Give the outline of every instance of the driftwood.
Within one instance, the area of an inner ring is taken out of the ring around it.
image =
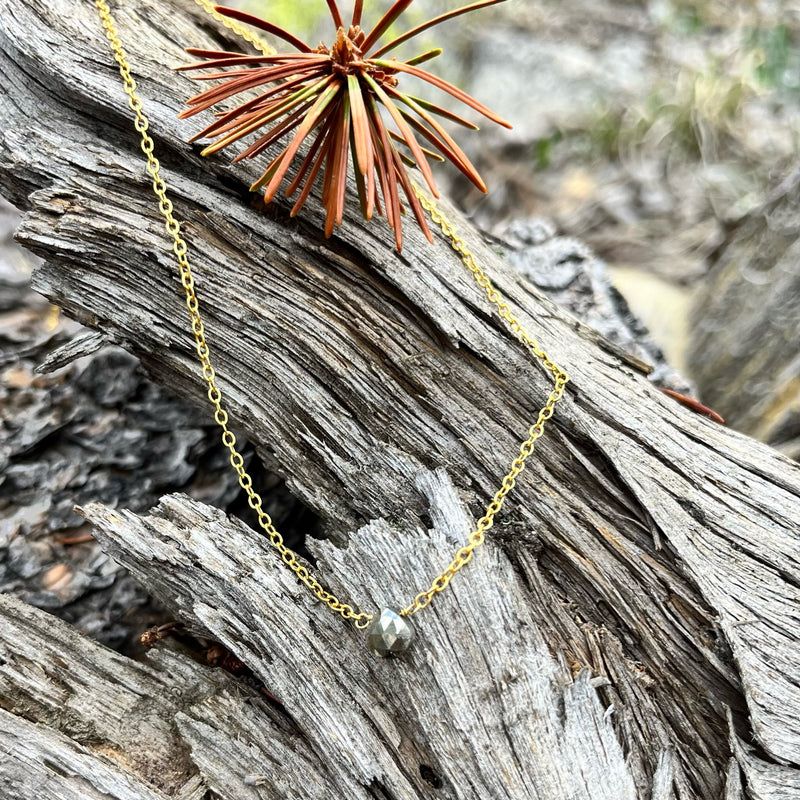
[[[0,400],[0,425],[5,431],[0,448],[0,507],[5,519],[0,536],[0,592],[10,592],[65,619],[95,639],[133,656],[142,651],[137,639],[143,630],[168,618],[168,613],[100,549],[87,523],[73,510],[75,505],[95,501],[144,513],[164,494],[179,491],[247,519],[248,508],[206,408],[178,399],[146,377],[133,356],[106,342],[105,337],[53,312],[53,307],[28,286],[34,258],[10,240],[20,216],[0,201],[0,364],[7,370]],[[558,236],[550,223],[536,218],[514,224],[496,244],[525,278],[625,351],[627,359],[638,358],[654,365],[650,380],[686,392],[686,383],[672,370],[611,285],[604,265],[579,241]],[[319,520],[288,493],[279,477],[258,472],[259,463],[248,446],[243,455],[289,546],[297,548]]]
[[[165,493],[180,491],[218,507],[239,512],[242,501],[236,477],[219,445],[217,427],[204,410],[176,397],[147,379],[136,358],[118,347],[106,345],[104,337],[54,313],[46,300],[30,289],[28,276],[14,267],[24,250],[3,246],[7,231],[0,228],[0,366],[4,378],[0,394],[0,515],[0,592],[11,592],[30,603],[60,615],[96,639],[127,653],[141,651],[137,636],[168,613],[98,547],[88,524],[73,511],[76,504],[99,501],[145,512]],[[307,525],[308,514],[275,477],[270,483],[269,504],[293,546],[302,540],[291,525],[283,524],[287,516],[294,525]],[[3,214],[0,205],[0,224],[17,226],[18,215]],[[259,468],[251,447],[243,453],[250,469]],[[257,473],[261,485],[266,484],[263,473]]]
[[[212,670],[162,646],[152,650],[146,664],[137,663],[78,635],[72,627],[13,598],[0,597],[0,639],[3,643],[0,684],[5,710],[0,713],[0,741],[25,767],[24,771],[11,761],[0,762],[0,789],[3,797],[129,798],[133,800],[173,797],[202,800],[208,789],[197,768],[204,761],[218,762],[214,772],[220,782],[229,780],[228,769],[243,783],[251,776],[258,776],[278,748],[298,739],[285,715],[257,688],[249,687],[218,669]],[[289,769],[306,770],[309,780],[325,769],[314,756],[297,747]],[[219,784],[220,796],[226,796],[226,784]]]
[[[282,704],[278,715],[261,703],[242,713],[227,700],[196,704],[193,733],[177,709],[163,709],[172,727],[151,739],[153,760],[167,735],[182,737],[187,772],[221,798],[265,797],[630,798],[800,798],[799,550],[800,468],[777,453],[677,406],[649,385],[639,360],[628,358],[546,300],[451,210],[464,236],[529,327],[571,376],[568,392],[486,544],[431,607],[415,618],[420,639],[403,659],[380,661],[365,650],[362,638],[300,588],[258,532],[184,496],[167,496],[149,517],[89,504],[82,509],[107,551],[192,627],[225,643]],[[326,540],[307,542],[323,582],[366,609],[407,601],[447,563],[498,483],[550,388],[548,376],[504,329],[445,242],[430,246],[410,229],[402,257],[394,254],[386,227],[362,222],[351,208],[342,229],[328,242],[319,234],[320,206],[291,221],[285,203],[262,209],[247,204],[253,165],[203,159],[185,141],[193,127],[174,118],[191,85],[169,68],[184,61],[181,46],[230,47],[232,43],[192,5],[165,1],[118,4],[117,17],[176,204],[191,244],[212,352],[233,419],[294,494],[323,519]],[[1,182],[3,193],[27,213],[17,238],[46,260],[35,276],[36,288],[76,318],[135,354],[151,375],[191,401],[204,402],[182,300],[118,79],[91,4],[0,2]],[[169,796],[203,796],[201,787],[161,786],[114,730],[114,709],[92,709],[94,731],[88,739],[41,703],[20,704],[20,681],[85,699],[80,682],[124,685],[129,664],[77,638],[52,621],[52,644],[36,633],[41,616],[20,606],[11,617],[32,622],[3,635],[3,737],[15,741],[2,768],[8,795],[32,798],[31,765],[37,759],[77,796],[82,782],[97,774],[95,796],[117,774]],[[169,656],[176,691],[203,678],[184,656]],[[57,682],[35,665],[64,641]],[[143,715],[166,678],[149,674],[140,691]],[[29,649],[19,657],[29,672],[15,678],[12,645]]]
[[[715,265],[696,301],[693,316],[689,366],[705,401],[720,412],[733,427],[778,447],[794,459],[800,459],[800,265],[800,169],[797,169],[777,186],[763,205],[739,222],[720,251]]]

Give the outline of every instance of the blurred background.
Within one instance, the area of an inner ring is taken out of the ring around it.
[[[459,132],[459,138],[491,190],[485,197],[470,187],[451,166],[435,170],[438,183],[543,291],[656,368],[653,378],[714,408],[732,426],[798,459],[800,447],[800,3],[775,0],[719,1],[510,0],[436,27],[394,53],[407,58],[439,45],[445,53],[429,67],[505,116],[515,127],[510,132],[481,121],[480,132]],[[164,614],[98,547],[71,507],[94,500],[146,512],[164,493],[179,490],[248,518],[207,410],[189,407],[146,379],[133,356],[99,341],[97,352],[70,363],[51,359],[53,349],[88,334],[31,291],[28,280],[35,263],[11,240],[18,214],[0,201],[0,587],[55,612],[115,648],[135,652],[138,634]],[[324,0],[249,0],[238,4],[311,41],[331,42],[333,30]],[[316,521],[247,453],[250,467],[288,544],[302,549],[302,535],[315,532]],[[415,0],[398,33],[461,4],[455,0]],[[558,247],[563,254],[558,274],[536,272],[538,247]],[[390,6],[388,0],[366,0],[365,26]],[[440,101],[435,91],[419,85],[418,93]],[[346,14],[352,0],[340,0]]]

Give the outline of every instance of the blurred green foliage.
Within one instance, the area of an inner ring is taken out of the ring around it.
[[[766,87],[783,91],[790,91],[800,89],[800,45],[787,24],[780,24],[775,27],[751,30],[746,38],[746,47],[758,53],[760,60],[756,73],[758,80]]]
[[[332,26],[327,6],[324,0],[247,0],[243,5],[244,10],[257,15],[289,31],[310,43],[317,41],[324,30],[329,32]]]
[[[672,29],[677,33],[683,35],[689,35],[698,33],[702,31],[706,23],[701,7],[694,3],[678,3],[673,13],[671,24]]]
[[[536,167],[543,170],[549,167],[552,161],[554,147],[560,142],[564,134],[560,131],[556,131],[549,137],[538,139],[535,144],[534,151],[534,158],[536,163]]]
[[[749,100],[771,94],[777,97],[782,91],[796,94],[800,85],[800,44],[797,33],[785,24],[780,23],[756,27],[743,28],[740,33],[740,47],[723,57],[707,51],[703,68],[684,67],[675,79],[653,87],[648,95],[634,107],[623,108],[608,106],[597,108],[589,125],[578,131],[561,131],[536,143],[533,156],[537,169],[546,169],[555,157],[554,148],[567,146],[574,155],[589,160],[600,158],[618,159],[622,153],[644,148],[675,148],[691,159],[714,158],[730,148],[735,148],[742,137],[736,126],[743,125],[743,109]],[[715,23],[707,17],[707,4],[678,3],[674,14],[663,21],[671,33],[681,35],[703,34]]]
[[[241,5],[244,9],[290,31],[313,46],[323,40],[328,45],[332,39],[333,25],[328,7],[325,0],[247,0]],[[419,5],[415,3],[404,13],[399,23],[391,27],[384,40],[388,41],[388,35],[402,33],[436,15],[440,12],[435,3],[427,2]],[[364,3],[364,27],[370,28],[392,4],[383,0]],[[430,39],[424,35],[415,40],[416,44],[408,44],[410,48],[417,48],[411,55],[431,48]],[[348,0],[338,0],[343,19],[347,20],[352,14],[353,3]]]

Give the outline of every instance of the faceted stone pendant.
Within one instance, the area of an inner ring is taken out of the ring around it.
[[[382,609],[379,616],[375,618],[366,631],[368,646],[381,657],[386,657],[406,650],[414,638],[414,629],[408,621],[396,611],[388,609]]]

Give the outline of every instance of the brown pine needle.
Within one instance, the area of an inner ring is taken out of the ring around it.
[[[431,190],[435,197],[440,196],[428,164],[411,130],[395,104],[377,82],[375,82],[367,73],[366,79],[375,92],[382,105],[387,109],[400,130],[415,158]]]
[[[440,163],[445,162],[445,158],[439,154],[425,147],[420,148],[427,158],[432,159]],[[397,132],[390,130],[389,133],[390,137],[395,141],[405,144],[405,139]],[[409,163],[409,166],[416,167],[416,163],[410,158],[401,153],[405,163]]]
[[[473,130],[479,130],[478,126],[455,113],[423,99],[409,95],[404,95],[412,100],[418,105],[431,112],[467,128]],[[397,96],[401,93],[395,93],[395,91],[388,92],[393,96]]]
[[[372,160],[372,150],[370,145],[368,120],[361,87],[357,76],[351,74],[347,76],[350,101],[352,112],[354,141],[355,145],[357,168],[361,175],[366,175],[367,171],[371,166]]]
[[[260,18],[237,9],[217,5],[213,7],[217,13],[240,22],[243,22],[280,38],[293,46],[297,49],[303,52],[312,52],[313,49],[295,36],[279,27]]]
[[[337,29],[345,27],[336,1],[337,0],[326,0],[327,4],[329,8],[335,25]]]
[[[450,94],[457,99],[473,108],[483,115],[495,122],[507,128],[511,128],[510,124],[472,97],[446,81],[414,66],[391,59],[387,61],[374,61],[373,63],[390,70],[395,70],[408,73],[420,78]]]
[[[477,126],[453,111],[399,90],[399,79],[416,78],[427,82],[494,122],[508,127],[508,123],[467,93],[419,67],[442,53],[438,47],[403,61],[379,57],[437,24],[504,0],[484,0],[453,10],[415,27],[369,54],[386,32],[402,15],[414,0],[395,0],[369,32],[361,28],[364,0],[355,0],[351,25],[345,28],[338,0],[325,0],[336,30],[334,43],[313,48],[292,34],[267,21],[235,9],[216,5],[217,12],[280,38],[299,52],[252,55],[221,50],[187,48],[187,53],[200,61],[176,68],[184,73],[208,70],[192,78],[214,84],[189,98],[181,119],[211,110],[215,119],[189,140],[208,139],[202,155],[218,152],[253,134],[253,138],[232,160],[267,158],[266,168],[250,189],[264,192],[265,204],[273,200],[306,141],[310,143],[297,171],[285,191],[288,198],[299,192],[290,214],[298,214],[321,178],[321,200],[326,211],[324,229],[327,237],[344,221],[348,170],[352,161],[362,214],[369,220],[377,210],[393,229],[396,249],[400,251],[403,243],[402,220],[412,216],[430,242],[434,239],[407,168],[418,167],[433,196],[439,196],[430,163],[448,160],[484,193],[487,188],[463,151],[435,117],[475,130]],[[253,90],[259,94],[231,108],[219,105]],[[396,125],[396,130],[388,130],[384,116]]]
[[[294,139],[287,149],[287,157],[268,185],[265,192],[265,202],[270,202],[274,197],[291,161],[297,153],[302,143],[314,127],[317,121],[324,110],[341,90],[341,83],[334,83],[325,90],[311,109],[299,127]]]
[[[397,0],[386,13],[367,36],[361,48],[362,53],[368,53],[372,46],[411,4],[414,0]]]
[[[295,178],[286,189],[285,194],[289,198],[299,187],[306,173],[313,163],[317,152],[322,145],[334,121],[334,116],[329,113],[320,129],[300,168]]]
[[[497,4],[506,0],[482,0],[482,1],[445,13],[420,25],[391,41],[370,55],[370,58],[377,58],[408,40],[436,25],[460,15],[485,7]]]

